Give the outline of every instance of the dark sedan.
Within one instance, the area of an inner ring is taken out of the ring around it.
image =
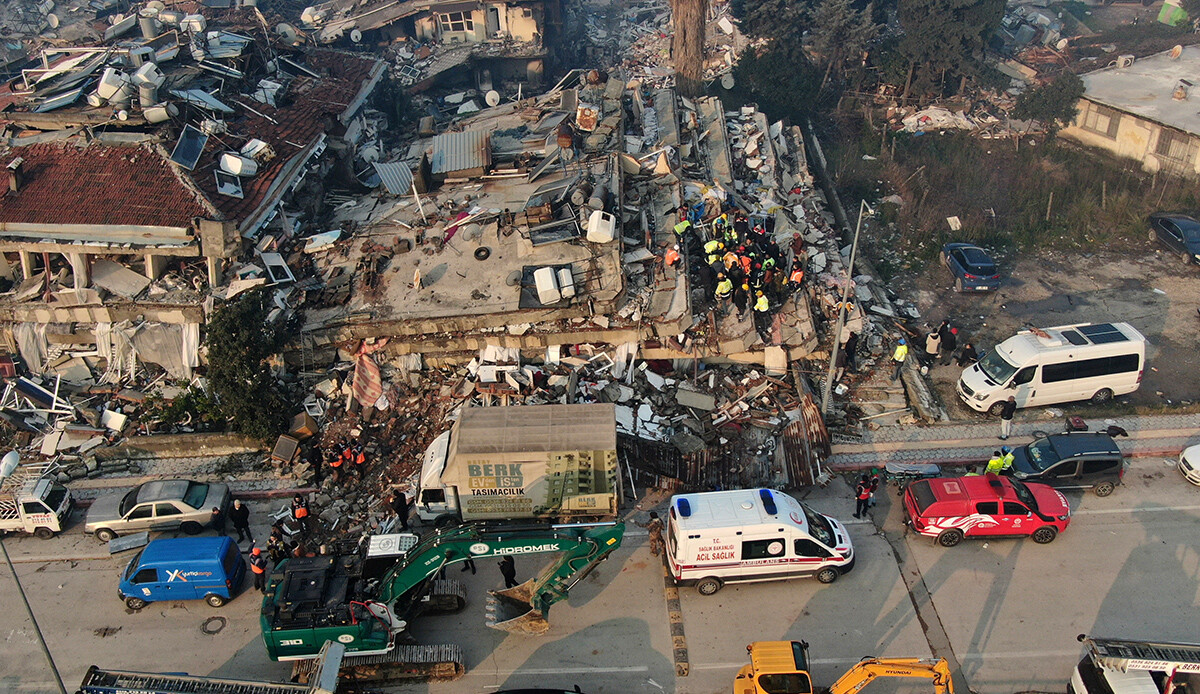
[[[1163,213],[1156,213],[1149,216],[1150,236],[1151,241],[1157,241],[1176,253],[1188,264],[1200,262],[1200,222],[1187,215]]]
[[[1091,488],[1097,496],[1108,496],[1122,480],[1125,469],[1125,460],[1115,441],[1108,434],[1099,432],[1080,432],[1050,435],[1013,450],[1013,464],[1008,474],[1024,482],[1039,482],[1059,488]]]
[[[995,262],[987,253],[977,246],[965,243],[950,243],[943,246],[941,257],[943,263],[955,278],[954,287],[956,291],[990,291],[1000,288],[1000,279]]]

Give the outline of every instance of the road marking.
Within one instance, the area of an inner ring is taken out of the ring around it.
[[[1143,508],[1127,508],[1105,509],[1097,509],[1073,511],[1071,516],[1088,515],[1100,515],[1130,513],[1147,513],[1170,512],[1193,511],[1200,510],[1200,505],[1188,505],[1186,506]]]

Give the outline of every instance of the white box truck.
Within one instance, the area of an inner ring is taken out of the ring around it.
[[[1073,671],[1067,690],[1069,694],[1155,694],[1190,693],[1200,690],[1200,644],[1091,638],[1081,635],[1078,639],[1085,644],[1085,654]]]
[[[73,497],[65,486],[56,483],[46,474],[49,466],[45,464],[20,465],[13,464],[5,469],[11,473],[0,479],[0,533],[17,532],[29,533],[43,539],[49,539],[64,528],[74,503]],[[15,451],[5,457],[16,456]]]
[[[620,479],[616,453],[616,410],[612,403],[465,408],[450,430],[439,435],[425,452],[416,495],[416,510],[421,520],[441,525],[489,519],[607,519],[616,516],[620,492]]]
[[[667,524],[666,553],[672,578],[677,585],[695,585],[699,594],[712,595],[726,583],[768,581],[813,576],[823,583],[831,583],[854,567],[855,558],[848,530],[835,519],[816,512],[784,493],[761,488],[675,495],[671,500]]]
[[[1030,407],[1085,400],[1098,404],[1139,389],[1145,365],[1146,338],[1131,325],[1120,322],[1093,324],[1089,323],[1023,330],[983,354],[979,361],[964,370],[957,384],[957,391],[962,401],[975,410],[996,415],[1005,401],[1012,395],[1018,407]]]

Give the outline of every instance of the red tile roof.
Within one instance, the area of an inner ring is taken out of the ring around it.
[[[193,174],[197,185],[225,218],[241,222],[250,216],[263,202],[270,187],[291,157],[310,144],[320,135],[335,128],[338,118],[366,84],[379,61],[329,49],[309,49],[304,66],[321,75],[321,79],[304,76],[293,79],[288,90],[289,105],[278,109],[244,96],[234,98],[217,96],[246,115],[238,119],[228,121],[229,133],[210,140]],[[221,153],[239,148],[253,137],[269,143],[277,156],[260,166],[256,176],[242,179],[244,198],[240,199],[218,193],[213,173]],[[248,112],[247,106],[264,115]]]
[[[0,165],[5,166],[17,156],[24,157],[24,180],[21,190],[14,193],[7,189],[7,171],[0,169],[0,178],[5,186],[0,199],[0,223],[159,226],[190,227],[193,217],[211,217],[194,191],[178,178],[162,155],[149,146],[123,147],[104,146],[93,143],[82,147],[64,142],[0,148]]]

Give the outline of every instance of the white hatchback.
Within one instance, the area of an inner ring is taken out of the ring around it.
[[[1189,447],[1185,449],[1180,453],[1178,467],[1185,479],[1195,485],[1200,486],[1200,443]]]

